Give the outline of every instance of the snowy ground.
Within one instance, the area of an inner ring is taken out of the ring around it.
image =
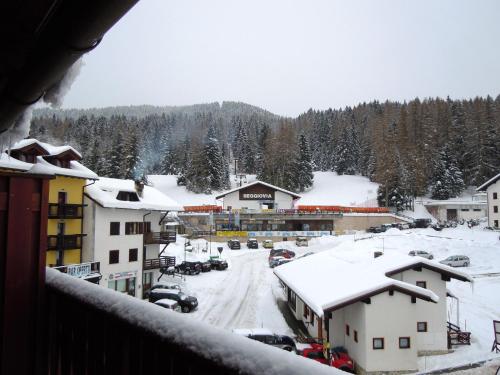
[[[475,285],[455,281],[449,282],[449,288],[460,300],[460,325],[472,332],[472,346],[457,347],[453,353],[441,356],[421,357],[419,361],[420,371],[427,371],[467,364],[500,356],[489,353],[493,339],[492,319],[500,319],[500,248],[499,233],[488,231],[478,228],[470,229],[464,226],[437,232],[431,229],[419,229],[403,231],[393,229],[382,234],[370,235],[359,232],[353,235],[312,239],[308,248],[296,248],[293,242],[278,243],[274,246],[288,248],[299,254],[306,252],[332,251],[340,257],[346,252],[371,255],[374,250],[381,250],[406,254],[411,250],[427,250],[433,253],[437,261],[453,254],[462,254],[471,257],[471,267],[462,270],[475,276]],[[226,329],[262,327],[268,328],[278,333],[292,334],[292,330],[287,324],[276,302],[283,298],[279,285],[267,263],[268,250],[248,250],[244,243],[241,250],[229,250],[226,244],[212,244],[212,255],[216,254],[216,246],[224,246],[222,256],[228,260],[230,267],[225,271],[214,271],[194,276],[186,276],[185,286],[199,298],[199,308],[189,315],[194,319]],[[206,244],[205,240],[195,240],[193,253],[205,257],[209,254],[202,251]],[[183,243],[180,237],[177,245],[169,247],[170,252],[177,255],[181,260],[183,256]],[[479,368],[463,374],[474,374],[487,373],[485,368]],[[452,304],[450,320],[456,322],[456,306]]]

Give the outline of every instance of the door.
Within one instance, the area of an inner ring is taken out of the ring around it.
[[[57,224],[57,248],[56,253],[57,251],[56,262],[57,266],[62,266],[64,263],[64,239],[65,227],[65,223],[61,222]]]
[[[450,221],[456,221],[457,219],[457,209],[447,209],[447,220]]]

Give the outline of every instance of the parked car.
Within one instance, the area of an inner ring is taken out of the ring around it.
[[[397,226],[398,229],[401,230],[405,230],[410,229],[410,224],[408,223],[398,223]]]
[[[281,256],[285,258],[291,258],[295,257],[295,252],[292,251],[287,249],[271,249],[269,255],[269,259],[273,257],[280,256]]]
[[[172,282],[160,282],[153,285],[150,290],[161,289],[175,289],[181,291],[182,289],[180,285],[180,284]]]
[[[308,238],[306,237],[297,237],[295,242],[296,246],[308,246]]]
[[[415,219],[414,223],[416,228],[426,228],[430,226],[431,224],[431,219],[427,218],[417,218],[419,219]]]
[[[380,227],[383,232],[384,232],[392,228],[393,228],[393,224],[382,224]]]
[[[272,240],[264,240],[262,244],[263,248],[273,249],[274,245]]]
[[[255,329],[233,329],[232,332],[266,344],[291,352],[296,352],[297,350],[295,342],[291,337],[284,335],[278,335],[267,329],[261,328],[257,328]]]
[[[432,254],[428,252],[420,250],[413,250],[409,252],[408,255],[413,256],[419,256],[428,259],[432,260],[434,258]]]
[[[201,262],[183,261],[183,262],[175,267],[177,273],[180,273],[192,275],[196,275],[200,273],[201,271]]]
[[[329,351],[329,358],[326,359],[323,345],[318,343],[311,343],[309,348],[303,349],[299,354],[307,358],[315,360],[319,362],[349,373],[355,373],[354,368],[354,363],[344,348],[334,348]]]
[[[443,225],[439,224],[435,224],[431,226],[434,230],[438,231],[442,231],[444,227]]]
[[[379,226],[371,226],[373,227],[369,227],[367,230],[368,233],[381,233],[385,231],[385,229]]]
[[[181,312],[181,308],[177,301],[164,298],[166,299],[161,299],[154,302],[154,304],[155,304],[166,309],[178,312]]]
[[[453,267],[467,267],[470,265],[470,261],[469,257],[461,255],[452,255],[454,256],[450,256],[443,260],[439,262],[439,263],[447,265]]]
[[[287,259],[281,256],[275,256],[270,258],[269,257],[268,263],[269,261],[269,266],[270,268],[274,268],[274,267],[278,266],[281,259]]]
[[[201,266],[201,272],[210,272],[212,268],[210,261],[206,260],[208,261],[200,262]]]
[[[247,247],[250,249],[258,249],[258,243],[257,239],[253,238],[249,238],[247,242]]]
[[[228,268],[228,264],[226,260],[218,258],[213,258],[208,262],[210,262],[212,269],[219,270],[224,270]]]
[[[238,250],[241,249],[241,245],[239,240],[236,239],[232,239],[227,242],[228,247],[233,250],[238,249]]]
[[[196,297],[187,295],[179,290],[169,289],[157,289],[150,292],[149,297],[149,302],[155,302],[162,299],[168,299],[176,301],[180,306],[182,312],[187,313],[195,309],[198,305],[198,301]]]

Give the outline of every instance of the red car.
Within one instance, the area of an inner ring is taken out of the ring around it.
[[[295,252],[292,251],[287,249],[272,249],[269,254],[269,259],[280,256],[289,259],[295,257]]]
[[[315,360],[323,364],[331,366],[343,371],[351,373],[355,373],[354,368],[354,362],[345,351],[339,350],[330,350],[330,358],[326,358],[324,354],[324,349],[322,344],[315,343],[311,343],[309,348],[304,349],[300,354],[307,358]]]

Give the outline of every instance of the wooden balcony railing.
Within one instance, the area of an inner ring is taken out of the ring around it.
[[[144,233],[144,243],[147,244],[164,244],[175,243],[176,241],[176,232],[170,231],[167,231],[163,232],[150,232]]]
[[[38,349],[45,360],[38,373],[49,375],[103,374],[172,375],[230,374],[253,375],[261,374],[282,375],[342,375],[340,371],[317,362],[231,333],[194,320],[182,314],[169,311],[150,303],[69,276],[51,269],[47,269],[45,315],[47,336],[41,343]]]
[[[82,239],[85,234],[73,234],[71,235],[49,235],[48,237],[47,250],[57,250],[78,249],[82,249]]]
[[[72,204],[55,204],[49,203],[49,209],[48,218],[74,219],[78,219],[83,217],[83,209],[84,205]]]
[[[170,266],[175,266],[176,262],[176,257],[166,256],[162,257],[150,259],[144,259],[143,264],[143,269],[146,270],[165,268],[172,267]]]

